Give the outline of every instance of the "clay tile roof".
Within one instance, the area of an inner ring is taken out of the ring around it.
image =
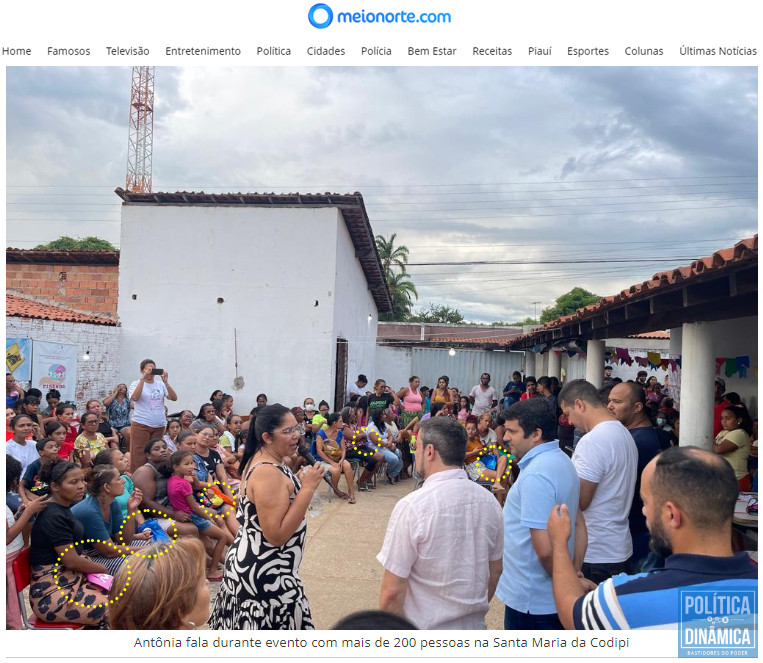
[[[702,257],[688,265],[657,273],[649,280],[635,284],[615,295],[604,297],[595,304],[580,308],[572,314],[561,317],[546,323],[539,329],[511,340],[511,345],[529,339],[540,331],[563,326],[568,322],[586,319],[599,312],[603,312],[611,306],[621,304],[627,300],[636,299],[642,294],[669,287],[683,281],[691,280],[703,275],[732,267],[740,263],[758,260],[758,234],[741,240],[732,247],[721,249],[708,256]]]
[[[642,339],[670,340],[670,330],[660,330],[660,331],[656,331],[640,333],[638,334],[630,335],[629,338]]]
[[[18,317],[70,322],[78,322],[112,326],[117,326],[116,321],[91,315],[75,312],[65,308],[44,304],[22,297],[6,294],[6,317]]]

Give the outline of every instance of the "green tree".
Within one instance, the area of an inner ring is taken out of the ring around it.
[[[376,235],[375,239],[377,248],[385,275],[391,274],[394,266],[398,267],[404,275],[405,273],[409,255],[409,249],[404,245],[395,246],[396,233],[392,233],[388,239],[381,235]]]
[[[75,250],[100,251],[117,251],[116,247],[109,242],[98,237],[90,236],[83,238],[74,238],[67,236],[62,236],[57,239],[46,244],[42,244],[35,247],[38,250],[60,250],[64,251]]]
[[[568,315],[580,308],[598,302],[601,298],[599,296],[579,287],[575,287],[555,300],[555,305],[543,310],[540,317],[540,322],[545,323],[562,316]]]
[[[411,314],[414,299],[419,298],[413,282],[409,279],[407,274],[402,273],[393,273],[387,276],[387,283],[392,300],[392,312],[379,315],[381,321],[408,321]]]
[[[406,265],[408,261],[409,249],[403,245],[395,246],[396,233],[392,233],[388,239],[381,235],[375,237],[376,244],[392,300],[393,308],[392,312],[379,315],[381,321],[407,321],[410,317],[414,300],[418,299],[418,294],[414,285],[406,271]]]
[[[409,322],[432,323],[438,323],[457,324],[465,322],[463,316],[457,309],[444,305],[437,305],[430,303],[427,308],[409,317]]]

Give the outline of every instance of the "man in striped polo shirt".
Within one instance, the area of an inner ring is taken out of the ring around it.
[[[653,550],[666,557],[665,568],[634,575],[620,574],[603,582],[593,591],[584,594],[569,555],[567,544],[571,531],[569,514],[565,506],[554,506],[547,524],[553,552],[553,591],[559,618],[566,629],[676,628],[680,621],[680,591],[702,590],[747,589],[757,591],[757,570],[744,552],[733,554],[731,547],[731,526],[738,490],[734,472],[724,459],[698,447],[674,447],[660,454],[647,465],[642,474],[641,493]]]

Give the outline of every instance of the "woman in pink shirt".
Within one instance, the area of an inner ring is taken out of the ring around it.
[[[419,390],[420,380],[418,376],[412,376],[409,380],[409,386],[401,389],[396,394],[398,398],[402,400],[404,409],[401,414],[402,426],[404,429],[413,419],[418,417],[420,421],[423,414],[423,398]]]

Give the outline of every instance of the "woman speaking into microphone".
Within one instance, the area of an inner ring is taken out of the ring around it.
[[[242,478],[239,495],[238,515],[241,527],[226,557],[224,574],[209,623],[211,629],[242,630],[292,630],[313,629],[309,605],[298,573],[306,536],[305,515],[313,495],[326,472],[319,464],[303,468],[296,477],[282,460],[296,452],[300,435],[296,420],[289,409],[279,404],[263,407],[258,413],[254,427],[250,427],[245,449],[240,465]]]

